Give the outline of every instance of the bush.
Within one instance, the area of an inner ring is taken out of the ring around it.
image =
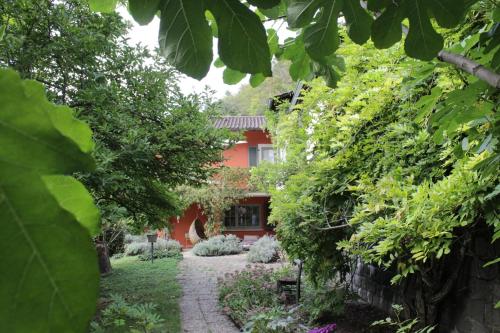
[[[147,238],[146,235],[136,235],[126,234],[124,237],[124,243],[127,244],[134,243],[138,243],[147,242]]]
[[[144,240],[144,241],[128,243],[125,247],[125,253],[127,256],[144,255],[150,255],[151,244]],[[155,252],[157,251],[170,252],[180,254],[182,249],[181,245],[178,241],[174,240],[157,239],[157,241],[154,245]],[[133,239],[142,240],[141,236],[135,236]]]
[[[282,304],[283,299],[282,295],[277,295],[277,280],[283,277],[296,276],[292,266],[285,266],[278,270],[268,269],[261,265],[253,267],[248,265],[244,271],[226,274],[224,279],[219,279],[219,302],[225,313],[232,318],[235,323],[243,328],[242,332],[251,333],[268,333],[309,332],[309,327],[329,323],[331,324],[311,331],[316,333],[333,332],[335,328],[332,322],[333,318],[337,318],[343,313],[346,296],[345,290],[334,285],[325,284],[315,288],[313,284],[305,281],[300,304],[291,306]]]
[[[276,276],[272,269],[267,269],[262,266],[257,266],[251,269],[249,264],[246,270],[225,275],[225,280],[219,279],[219,301],[225,313],[231,317],[238,325],[243,326],[252,316],[272,308],[279,306],[278,298],[276,294]]]
[[[182,257],[181,251],[180,251],[173,249],[158,249],[160,250],[155,249],[153,253],[153,258],[155,259],[168,258],[174,258],[181,259]],[[145,254],[141,254],[138,256],[140,261],[146,261],[151,260],[151,255],[149,252]]]
[[[150,248],[150,244],[145,242],[137,243],[139,242],[132,242],[134,243],[130,243],[125,246],[125,251],[124,253],[128,256],[135,256],[137,255],[146,253]]]
[[[272,237],[266,235],[258,240],[251,246],[247,256],[247,261],[254,263],[268,263],[276,261],[279,257],[278,253],[280,248],[279,246],[279,242]]]
[[[236,236],[232,235],[218,235],[202,241],[196,244],[193,248],[193,253],[198,256],[219,256],[224,255],[237,254],[242,252],[242,248],[241,241]]]

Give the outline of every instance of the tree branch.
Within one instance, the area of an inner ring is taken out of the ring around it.
[[[451,64],[468,73],[486,82],[490,85],[496,88],[500,88],[500,75],[481,65],[461,55],[452,53],[444,50],[442,50],[437,54],[437,59],[443,62]],[[402,30],[405,37],[408,33],[408,27],[402,23]],[[364,9],[367,10],[367,5],[366,1],[361,1],[361,4]],[[377,12],[375,15],[375,19],[379,17],[382,14]]]
[[[439,60],[447,63],[452,64],[466,72],[486,82],[490,85],[496,88],[500,88],[500,75],[473,61],[461,55],[442,50],[439,53],[437,57]]]

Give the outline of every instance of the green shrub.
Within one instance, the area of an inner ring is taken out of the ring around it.
[[[308,318],[309,323],[327,323],[337,318],[344,313],[344,306],[348,296],[344,288],[333,286],[327,286],[315,287],[309,283],[305,283],[301,299],[302,309],[304,316]]]
[[[140,242],[136,242],[128,243],[125,247],[125,253],[127,256],[144,255],[149,255],[151,250],[151,244],[146,241],[142,241]],[[163,251],[181,253],[182,248],[179,242],[175,240],[158,239],[154,246],[155,251]],[[142,238],[135,238],[140,240]]]
[[[147,242],[147,238],[146,235],[136,235],[126,234],[124,237],[124,243],[127,244],[134,243],[138,243]]]
[[[262,266],[257,266],[252,269],[249,264],[246,270],[226,274],[224,279],[219,279],[219,301],[225,313],[231,317],[238,325],[242,326],[249,321],[252,316],[272,308],[279,306],[278,298],[276,292],[276,275],[272,269],[268,269]]]
[[[219,302],[225,313],[247,333],[273,333],[308,332],[308,326],[319,324],[329,323],[343,314],[345,301],[349,294],[343,289],[335,285],[326,284],[315,287],[312,283],[304,281],[300,305],[290,306],[281,303],[282,297],[277,294],[277,282],[279,278],[295,276],[292,266],[285,266],[278,270],[268,269],[261,265],[252,267],[248,264],[245,270],[231,274],[226,274],[224,279],[219,279]]]
[[[139,304],[130,304],[125,301],[124,298],[118,295],[111,295],[111,302],[102,313],[101,319],[97,322],[95,321],[91,323],[91,333],[103,333],[108,332],[112,333],[125,332],[142,332],[147,333],[152,332],[159,328],[160,324],[164,321],[155,311],[156,309],[156,305],[151,303]]]
[[[153,258],[155,259],[168,258],[174,258],[181,259],[182,255],[180,250],[172,249],[155,249],[153,253]],[[151,255],[149,251],[148,253],[142,254],[138,256],[141,261],[146,261],[151,260]]]
[[[276,261],[279,257],[278,253],[280,248],[279,242],[272,237],[266,235],[258,240],[251,246],[247,256],[247,261],[254,263],[268,263]]]
[[[242,248],[241,241],[234,235],[218,235],[202,241],[196,244],[193,248],[193,253],[198,256],[219,256],[224,255],[237,254],[242,252]]]
[[[150,248],[150,244],[145,242],[138,243],[136,242],[132,242],[134,243],[130,243],[125,246],[125,255],[129,256],[133,256],[146,253]]]
[[[117,253],[113,255],[112,254],[111,258],[117,260],[115,259],[119,259],[125,256],[125,253]]]
[[[248,321],[242,329],[242,333],[305,333],[310,330],[307,326],[300,323],[300,317],[296,315],[300,307],[295,307],[288,310],[281,307],[273,308],[268,311],[255,315]]]

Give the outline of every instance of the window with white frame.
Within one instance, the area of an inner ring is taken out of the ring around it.
[[[258,228],[260,227],[260,222],[261,218],[260,214],[261,210],[261,205],[235,205],[225,212],[224,220],[224,224],[226,228],[230,229],[241,228],[241,229]]]
[[[272,144],[260,144],[257,146],[253,146],[249,147],[249,166],[251,167],[256,166],[263,161],[268,161],[266,162],[274,163],[276,159],[276,154]]]

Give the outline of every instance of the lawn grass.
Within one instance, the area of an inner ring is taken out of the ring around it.
[[[181,288],[176,279],[178,268],[178,260],[170,258],[156,259],[153,264],[151,262],[141,261],[136,257],[125,257],[111,261],[113,269],[112,274],[101,279],[101,296],[105,298],[112,294],[118,294],[125,298],[129,303],[153,303],[157,305],[157,312],[164,320],[163,325],[159,331],[167,333],[177,333],[181,331],[179,301],[181,294]]]

